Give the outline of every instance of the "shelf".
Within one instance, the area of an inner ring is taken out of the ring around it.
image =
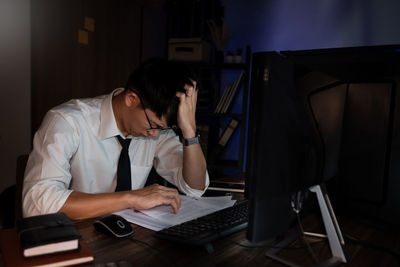
[[[215,163],[207,165],[209,169],[219,170],[220,169],[228,169],[226,168],[232,169],[236,169],[239,167],[238,162],[239,164],[238,160],[221,160]]]
[[[247,47],[244,59],[244,63],[229,63],[215,64],[203,62],[185,62],[189,65],[197,72],[202,89],[206,92],[198,98],[198,104],[196,112],[196,123],[203,128],[201,135],[203,139],[202,148],[205,153],[209,171],[210,179],[213,180],[232,173],[243,173],[245,153],[245,143],[248,96],[250,56],[251,54],[250,47]],[[213,113],[218,108],[220,110],[229,111],[225,113]],[[229,149],[231,155],[226,155],[224,150]]]
[[[238,173],[240,174],[232,175],[226,175],[210,180],[209,190],[219,191],[232,192],[244,192],[245,186],[245,177],[244,173]]]

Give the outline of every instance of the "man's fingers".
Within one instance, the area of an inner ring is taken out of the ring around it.
[[[178,212],[179,208],[177,206],[176,202],[170,201],[172,202],[168,203],[173,209],[173,211],[176,215]]]
[[[179,195],[176,189],[172,189],[175,191],[167,191],[165,194],[167,198],[172,199],[173,203],[176,204],[176,213],[179,208],[180,208],[181,204],[181,200]]]
[[[172,192],[178,195],[178,193],[177,189],[173,188],[160,185],[156,184],[156,189],[162,191]]]
[[[182,100],[190,100],[195,102],[197,98],[197,94],[198,92],[197,87],[197,83],[194,81],[192,81],[193,85],[185,84],[185,87],[184,85],[185,92],[176,92],[176,96]]]
[[[179,202],[175,199],[177,198],[171,198],[170,205],[171,205],[173,209],[175,214],[177,214],[180,207],[180,203],[177,203]]]
[[[192,96],[193,100],[193,102],[195,106],[197,102],[198,90],[199,89],[195,88],[193,94],[193,98]]]
[[[185,84],[184,90],[185,88],[186,92],[186,96],[191,97],[192,97],[197,90],[197,83],[194,81],[192,81],[193,85]]]
[[[171,205],[175,214],[177,213],[181,205],[181,202],[179,196],[173,195],[164,195],[163,197],[162,195],[162,200],[160,204],[169,205]]]
[[[139,210],[152,208],[156,206],[164,204],[169,205],[173,208],[174,213],[177,213],[181,205],[181,200],[177,189],[163,186],[157,184],[153,184],[144,188],[132,191],[137,197],[133,207],[134,208]]]
[[[181,98],[186,96],[186,94],[182,92],[181,92],[176,92],[176,96],[181,99],[183,99]]]
[[[178,191],[174,188],[165,187],[160,185],[156,187],[156,188],[158,192],[157,192],[162,198],[161,202],[163,202],[159,204],[167,204],[171,205],[174,211],[174,213],[177,213],[181,205],[181,199],[180,199]]]

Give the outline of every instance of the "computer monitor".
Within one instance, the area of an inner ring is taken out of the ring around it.
[[[396,108],[395,103],[400,99],[396,91],[400,78],[399,46],[372,47],[274,52],[261,52],[253,54],[250,87],[245,196],[249,199],[249,219],[247,237],[252,243],[274,238],[287,232],[295,216],[293,209],[293,197],[297,192],[309,189],[316,193],[333,255],[342,262],[346,261],[342,248],[344,242],[326,191],[322,185],[329,180],[341,181],[340,193],[359,200],[368,198],[369,202],[381,203],[385,196],[385,182],[388,178],[394,122]]]
[[[250,213],[247,236],[250,241],[257,242],[275,237],[287,231],[293,216],[291,202],[292,194],[321,182],[317,174],[318,162],[317,149],[314,143],[313,132],[301,102],[301,96],[294,83],[294,64],[276,52],[254,53],[252,60],[248,130],[247,160],[246,169],[246,195],[249,200],[250,208]]]

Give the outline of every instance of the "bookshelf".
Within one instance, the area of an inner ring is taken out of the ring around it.
[[[246,47],[245,63],[230,63],[218,64],[196,63],[191,64],[199,79],[201,86],[198,99],[196,118],[202,141],[202,147],[206,156],[212,189],[213,188],[224,191],[224,182],[226,185],[226,191],[230,191],[233,182],[236,189],[244,188],[244,180],[246,133],[248,101],[250,57],[251,53],[250,47]],[[220,104],[224,97],[229,94],[226,90],[230,90],[229,100],[225,100],[225,104]]]

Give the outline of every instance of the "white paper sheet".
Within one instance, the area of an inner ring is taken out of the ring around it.
[[[232,200],[230,196],[216,197],[207,197],[196,199],[185,196],[181,196],[181,206],[177,214],[173,214],[173,208],[169,205],[161,205],[148,210],[136,211],[133,209],[126,209],[114,213],[123,217],[128,221],[156,231],[178,224],[206,215],[221,209],[233,206],[236,201]]]
[[[126,209],[119,211],[113,213],[119,215],[120,215],[128,221],[130,222],[141,226],[155,231],[158,231],[174,225],[166,223],[153,219],[155,218],[150,217],[139,211],[137,211],[133,209]]]

